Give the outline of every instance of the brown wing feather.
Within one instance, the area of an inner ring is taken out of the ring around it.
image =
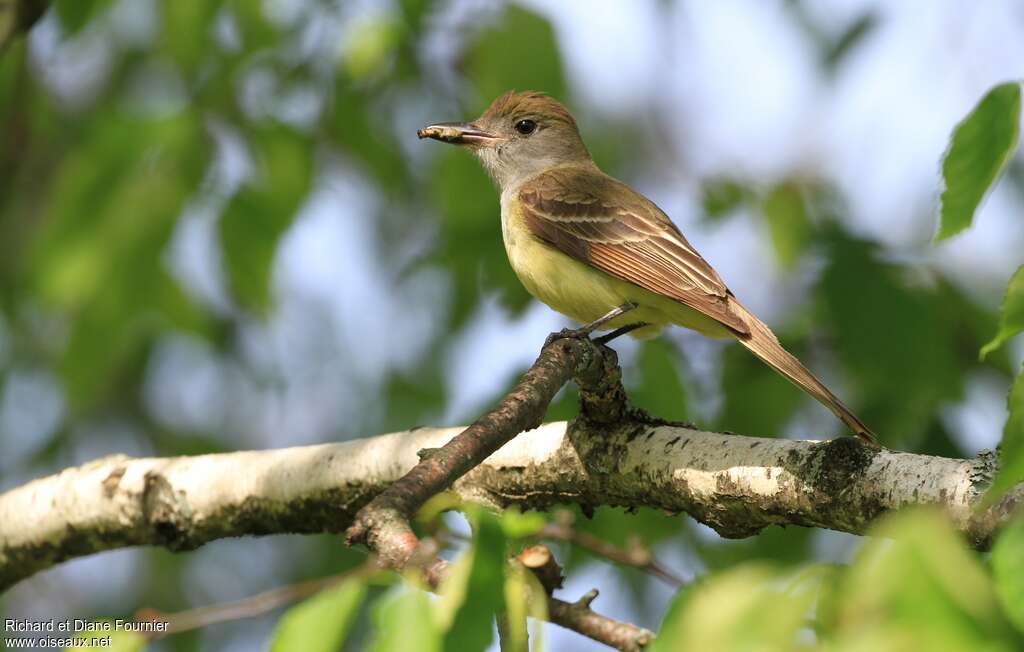
[[[572,257],[616,277],[677,301],[713,318],[732,329],[740,342],[773,368],[828,407],[863,441],[878,446],[873,434],[837,397],[793,356],[784,349],[767,326],[739,304],[710,265],[693,249],[668,217],[652,203],[622,184],[598,172],[576,169],[550,171],[528,182],[520,191],[525,222],[534,236]]]
[[[730,308],[730,292],[715,271],[689,244],[678,229],[657,206],[625,185],[596,171],[555,169],[525,183],[519,194],[526,224],[534,236],[570,256],[616,277],[677,301],[718,321],[740,334],[749,334],[748,324]]]

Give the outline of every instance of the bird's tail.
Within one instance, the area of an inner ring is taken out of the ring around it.
[[[736,334],[737,340],[764,362],[809,394],[828,408],[861,440],[873,446],[879,445],[873,432],[855,415],[818,379],[794,356],[783,348],[774,334],[767,326],[734,299],[730,298],[730,308],[746,322],[749,328],[749,334]]]

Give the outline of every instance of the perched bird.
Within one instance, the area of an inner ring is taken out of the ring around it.
[[[868,444],[877,445],[874,435],[833,393],[780,344],[772,331],[737,300],[715,270],[700,256],[666,214],[643,195],[601,171],[590,156],[572,115],[562,104],[541,92],[509,92],[497,98],[477,120],[467,123],[438,123],[420,129],[417,135],[470,148],[500,188],[502,234],[509,261],[520,280],[531,294],[557,311],[594,328],[634,328],[635,337],[653,336],[672,323],[716,338],[733,337],[763,361],[830,409],[855,435]]]

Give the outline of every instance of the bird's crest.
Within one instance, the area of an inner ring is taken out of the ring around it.
[[[565,122],[575,128],[576,124],[573,117],[564,105],[544,93],[535,91],[526,91],[518,92],[511,90],[495,99],[480,118],[488,121],[511,117],[519,117],[540,116]]]

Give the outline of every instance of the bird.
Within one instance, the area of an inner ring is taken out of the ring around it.
[[[474,153],[499,189],[502,238],[511,267],[528,292],[553,309],[584,325],[586,335],[596,329],[630,330],[636,338],[654,337],[670,324],[687,328],[713,338],[733,338],[777,372],[827,407],[860,441],[877,448],[876,435],[794,356],[784,349],[771,329],[740,302],[711,265],[694,248],[664,211],[643,195],[599,169],[585,145],[574,117],[562,103],[540,91],[509,91],[496,98],[478,118],[469,122],[438,122],[419,129],[418,136],[463,147]]]

